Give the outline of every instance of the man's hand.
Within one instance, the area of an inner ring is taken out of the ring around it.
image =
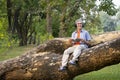
[[[90,41],[86,41],[86,40],[80,38],[80,41],[88,45],[90,45]]]
[[[85,42],[85,40],[80,38],[79,40],[82,42]]]
[[[82,39],[79,38],[75,39],[75,42],[80,42],[81,40]]]
[[[80,42],[80,41],[87,44],[87,40],[86,42],[85,40],[81,38],[77,38],[76,40],[75,38],[75,42]]]

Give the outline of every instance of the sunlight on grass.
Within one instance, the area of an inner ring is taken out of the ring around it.
[[[23,54],[29,50],[33,48],[33,46],[24,46],[22,47],[7,48],[1,48],[0,51],[0,61],[2,61],[8,59],[13,58],[22,54]]]
[[[73,80],[120,80],[120,64],[115,65],[109,66],[97,71],[95,71],[88,73],[75,77],[75,79]]]

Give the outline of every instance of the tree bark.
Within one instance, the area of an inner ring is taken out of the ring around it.
[[[96,46],[94,46],[88,49],[84,50],[79,58],[78,64],[75,66],[69,65],[68,63],[68,69],[65,71],[61,71],[63,72],[58,71],[59,65],[60,67],[62,55],[56,53],[63,53],[61,52],[71,44],[67,43],[65,39],[55,39],[47,42],[42,45],[39,46],[28,52],[27,53],[13,59],[8,60],[1,62],[0,63],[0,79],[3,80],[73,80],[74,77],[78,75],[92,71],[98,70],[106,66],[107,66],[119,63],[120,61],[120,37],[117,36],[120,36],[120,32],[110,32],[112,33],[108,33],[100,35],[94,36],[95,39],[93,40],[97,39],[97,40],[102,38],[103,41],[99,40],[98,43],[96,40]]]

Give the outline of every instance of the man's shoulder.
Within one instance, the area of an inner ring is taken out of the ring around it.
[[[84,29],[82,29],[83,32],[88,33],[88,31]]]

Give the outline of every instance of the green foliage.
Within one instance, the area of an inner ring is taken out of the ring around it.
[[[113,18],[106,13],[104,12],[100,12],[100,16],[101,24],[103,28],[104,32],[111,31],[115,31],[116,25],[116,20],[117,19]]]
[[[35,27],[35,30],[37,34],[36,33],[37,44],[44,43],[44,42],[49,40],[52,39],[53,39],[53,38],[52,34],[48,34],[48,32],[46,30],[46,19],[42,19],[41,21],[39,16],[36,16],[34,19],[32,26]],[[39,22],[38,23],[38,21],[39,21]]]
[[[120,8],[119,6],[118,13],[116,15],[117,19],[116,26],[117,24],[116,30],[120,30]]]
[[[0,17],[5,16],[6,16],[6,1],[4,0],[0,0]]]
[[[58,31],[59,33],[59,29],[60,23],[59,25],[60,22],[58,18],[60,18],[56,15],[58,14],[52,14],[54,15],[53,18],[54,18],[52,22],[52,30],[53,30],[52,34],[54,37],[58,37],[59,36]]]
[[[116,30],[120,30],[120,25],[116,27]]]
[[[38,36],[40,37],[40,43],[43,43],[54,38],[51,34],[46,34]]]
[[[120,20],[120,10],[119,10],[116,16],[117,16],[118,20]]]
[[[10,47],[13,41],[9,40],[9,35],[8,34],[10,33],[7,33],[7,29],[8,23],[6,15],[7,17],[7,13],[6,9],[7,11],[6,6],[6,1],[4,0],[0,0],[0,7],[1,5],[0,10],[0,48],[5,47]]]
[[[100,11],[104,11],[108,13],[107,14],[111,15],[115,15],[117,13],[117,9],[113,6],[115,6],[112,1],[113,0],[100,0],[101,2],[100,7],[99,5],[100,8],[99,9]]]
[[[1,18],[0,21],[0,47],[4,47],[2,46],[7,47],[11,46],[10,45],[10,42],[8,40],[8,34],[6,32],[6,24],[5,26],[6,22],[5,23],[6,19],[5,18]],[[3,28],[3,26],[4,26],[4,27]]]
[[[32,26],[36,28],[35,29],[39,36],[40,33],[41,35],[42,33],[42,35],[46,33],[46,20],[44,19],[40,20],[39,18],[41,17],[38,16],[35,18],[34,19]],[[38,23],[38,21],[39,21],[39,22]]]
[[[47,37],[52,36],[49,38],[58,37],[59,37],[59,32],[62,30],[64,30],[62,34],[67,34],[64,36],[71,36],[71,33],[75,30],[74,25],[75,20],[79,18],[83,18],[86,22],[85,28],[91,33],[93,34],[103,32],[103,26],[99,25],[101,24],[98,12],[98,10],[102,11],[102,10],[107,12],[108,14],[112,15],[116,13],[116,9],[114,7],[114,3],[113,5],[112,0],[100,0],[101,3],[99,7],[95,5],[96,0],[57,0],[35,0],[11,0],[12,6],[10,9],[11,9],[12,13],[11,18],[12,26],[14,26],[15,25],[14,20],[15,12],[19,7],[20,9],[20,15],[18,17],[18,25],[16,25],[16,28],[24,27],[23,28],[22,33],[26,34],[27,32],[27,36],[35,37],[36,39],[37,44],[47,40]],[[21,38],[17,36],[21,33],[19,33],[16,30],[15,33],[18,33],[14,35],[10,33],[7,34],[7,24],[2,24],[0,35],[3,41],[6,41],[1,45],[11,45],[18,42],[18,39],[22,39]],[[2,18],[0,18],[0,20],[3,18],[3,15],[8,15],[7,14],[7,5],[5,0],[1,0],[0,3],[0,16],[2,16]],[[46,30],[47,30],[46,25],[47,27],[47,21],[46,19],[47,13],[50,13],[52,26],[52,34],[48,34]],[[4,19],[5,19],[7,23],[8,21],[7,17],[4,16]],[[25,13],[28,13],[28,16],[26,17],[25,18]],[[32,15],[31,20],[30,22],[30,16]],[[47,9],[50,8],[50,10]],[[21,23],[24,22],[23,24]],[[27,25],[30,24],[32,25]],[[26,30],[24,29],[27,28]],[[84,13],[84,17],[83,15]],[[1,26],[1,22],[0,24]],[[28,40],[30,40],[29,38]],[[2,42],[1,40],[0,42]],[[27,20],[24,20],[25,19]],[[3,29],[4,28],[6,29]],[[31,34],[32,33],[34,34]]]

